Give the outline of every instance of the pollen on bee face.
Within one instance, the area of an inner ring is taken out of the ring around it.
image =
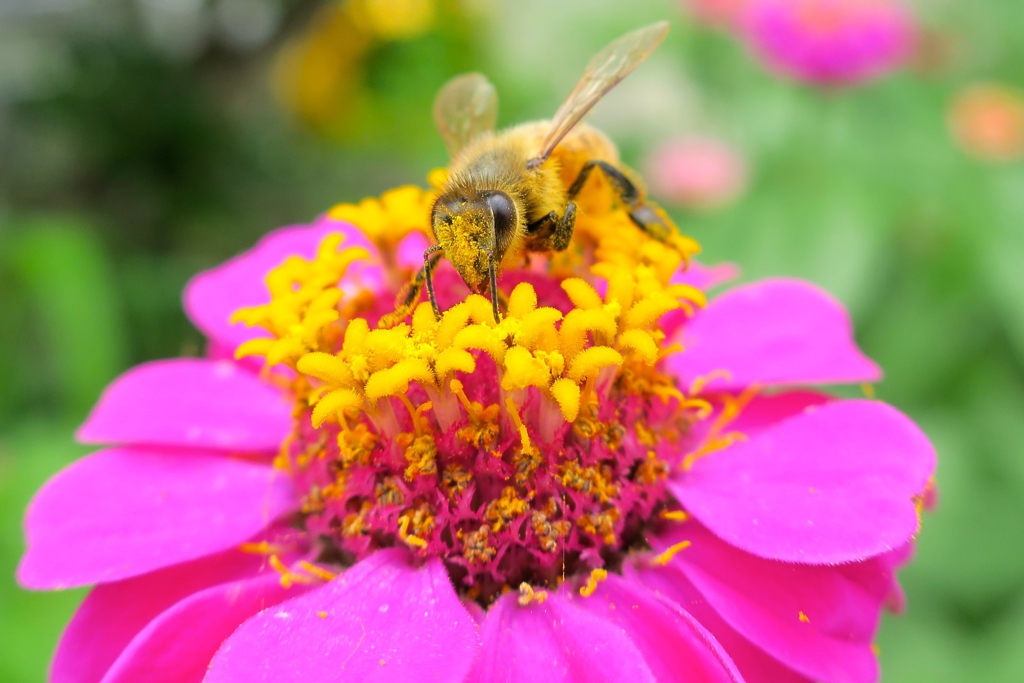
[[[701,292],[668,282],[687,253],[669,249],[650,249],[635,229],[624,243],[619,232],[629,220],[616,213],[581,218],[579,258],[592,267],[565,273],[551,261],[521,272],[529,277],[499,294],[506,303],[501,319],[495,321],[490,300],[472,293],[436,317],[426,301],[374,328],[354,307],[361,294],[343,286],[352,267],[371,256],[365,249],[349,247],[337,235],[327,238],[313,260],[291,259],[268,277],[272,296],[269,304],[239,312],[238,318],[264,327],[272,336],[244,349],[243,354],[264,356],[270,365],[287,367],[296,404],[294,432],[278,458],[306,494],[302,509],[304,529],[325,543],[328,556],[358,559],[381,547],[402,546],[419,555],[442,557],[457,586],[483,603],[518,585],[553,586],[564,577],[577,577],[591,587],[630,550],[643,543],[644,529],[669,519],[660,514],[671,501],[664,484],[692,424],[708,416],[708,402],[681,392],[658,368],[667,350],[659,321],[664,312],[690,310],[704,303]],[[392,244],[405,221],[378,214],[376,244]],[[398,211],[420,203],[410,195],[390,204]],[[470,247],[468,239],[445,251],[450,256]],[[387,214],[388,201],[367,209]]]
[[[435,236],[447,259],[459,272],[467,282],[484,282],[488,275],[488,257],[485,249],[494,249],[495,241],[493,218],[490,213],[470,206],[467,210],[448,216],[449,220],[435,222],[433,227]]]

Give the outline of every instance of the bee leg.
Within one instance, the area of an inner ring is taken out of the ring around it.
[[[532,237],[538,251],[564,251],[570,244],[575,222],[576,210],[576,204],[570,200],[566,205],[565,209],[561,217],[554,211],[528,225],[527,230]]]
[[[441,315],[437,301],[433,284],[432,273],[433,267],[440,258],[439,252],[443,250],[440,245],[435,245],[424,251],[424,265],[421,271],[426,284],[429,300],[436,320],[440,321]]]
[[[599,168],[610,183],[622,202],[628,209],[628,214],[632,222],[654,239],[664,243],[670,242],[672,238],[678,231],[671,219],[655,204],[646,200],[637,186],[624,171],[607,162],[599,160],[591,160],[585,163],[573,185],[568,190],[569,197],[574,198],[582,189],[593,168]]]
[[[430,277],[430,271],[440,258],[441,254],[436,254],[427,259],[426,254],[424,265],[416,274],[399,292],[395,301],[395,310],[391,313],[383,315],[379,323],[380,328],[389,328],[407,316],[420,297],[425,282],[428,282],[428,293],[432,293],[433,286]],[[439,317],[439,314],[435,299],[430,296],[435,315]]]
[[[555,226],[552,242],[552,246],[555,251],[564,251],[570,244],[575,224],[576,210],[576,204],[570,200],[566,205],[565,210]]]
[[[569,199],[574,199],[581,191],[593,168],[599,168],[611,184],[622,202],[632,209],[641,203],[640,191],[624,172],[607,162],[600,160],[590,160],[585,163],[576,179],[568,190]]]
[[[652,203],[648,203],[631,210],[628,214],[633,223],[653,238],[667,244],[678,231],[671,220],[659,207]]]
[[[541,237],[547,236],[552,231],[553,226],[557,224],[558,216],[555,211],[551,211],[546,215],[532,222],[527,225],[527,234],[532,236],[537,235]]]

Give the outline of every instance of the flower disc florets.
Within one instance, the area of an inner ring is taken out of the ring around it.
[[[426,301],[404,311],[360,288],[352,271],[369,257],[365,249],[346,245],[341,234],[326,238],[314,259],[291,258],[268,275],[271,303],[237,312],[236,319],[266,328],[274,336],[248,342],[238,356],[259,355],[295,371],[286,376],[296,399],[296,426],[278,461],[305,494],[302,510],[304,528],[321,542],[323,559],[348,564],[380,548],[402,544],[425,556],[441,556],[456,584],[482,601],[519,584],[552,585],[565,578],[618,567],[625,552],[644,543],[644,528],[659,521],[670,502],[664,483],[691,425],[711,412],[707,401],[687,397],[657,366],[667,352],[659,321],[668,311],[691,311],[705,302],[701,291],[669,280],[697,246],[682,238],[668,246],[645,236],[619,211],[580,219],[573,251],[551,258],[534,254],[531,265],[505,273],[500,286],[504,314],[495,322],[489,300],[466,291],[450,266],[435,273],[444,311],[439,321]],[[413,232],[425,232],[430,194],[404,187],[376,201],[336,208],[390,253]],[[386,282],[401,283],[413,275],[392,262],[381,265]]]

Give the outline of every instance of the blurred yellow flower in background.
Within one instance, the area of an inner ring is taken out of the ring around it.
[[[435,0],[349,0],[345,4],[355,23],[367,33],[383,41],[396,40],[405,40],[417,37],[431,30],[435,24],[437,9]]]
[[[434,29],[437,13],[437,0],[343,0],[327,5],[315,14],[306,30],[281,50],[274,76],[276,94],[283,104],[306,124],[323,133],[342,131],[351,120],[353,113],[367,97],[364,79],[367,56],[374,47],[383,43],[412,40]]]

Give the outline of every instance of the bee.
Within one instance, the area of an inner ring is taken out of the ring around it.
[[[608,45],[591,59],[583,76],[550,121],[529,122],[496,133],[497,98],[494,86],[477,72],[458,76],[441,88],[434,104],[434,118],[451,156],[447,179],[431,210],[431,228],[437,244],[424,251],[424,264],[398,306],[406,311],[419,297],[424,282],[435,316],[440,319],[431,272],[442,254],[447,257],[472,293],[490,294],[495,320],[499,320],[497,276],[501,268],[521,262],[531,252],[561,252],[570,246],[577,210],[576,199],[593,170],[601,171],[638,228],[665,242],[677,231],[665,213],[646,198],[646,192],[638,177],[619,161],[617,148],[602,132],[580,122],[593,106],[652,53],[668,33],[668,22],[660,22],[626,34]]]

